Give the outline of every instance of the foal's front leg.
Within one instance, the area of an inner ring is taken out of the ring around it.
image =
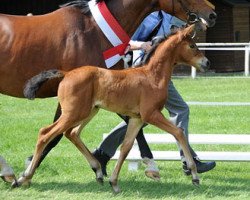
[[[187,165],[189,169],[190,169],[192,174],[192,178],[193,184],[198,185],[199,185],[199,178],[197,173],[197,169],[194,161],[189,149],[187,140],[184,134],[182,129],[177,127],[164,117],[164,116],[160,111],[156,110],[150,116],[145,119],[147,123],[154,125],[159,128],[173,135],[179,143],[186,159]]]
[[[117,162],[114,170],[111,177],[110,178],[110,185],[112,186],[113,190],[115,193],[119,193],[120,191],[120,189],[118,185],[118,179],[119,173],[121,169],[123,163],[132,147],[135,139],[139,131],[143,125],[143,123],[141,119],[139,118],[131,118],[129,121],[127,131],[123,142],[120,151],[120,155]]]

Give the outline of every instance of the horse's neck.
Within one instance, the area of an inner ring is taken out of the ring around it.
[[[185,12],[184,11],[182,7],[178,1],[174,0],[164,0],[164,3],[168,6],[166,7],[165,8],[165,12],[178,18],[184,21],[186,21],[187,17]]]
[[[107,5],[111,12],[119,22],[124,29],[128,34],[129,36],[133,35],[137,28],[146,16],[153,12],[153,11],[160,10],[159,1],[160,0],[122,0],[116,1],[118,0],[113,0],[111,1],[107,1]],[[173,1],[171,0],[165,0],[165,5],[166,3],[165,10],[166,12],[175,16],[183,19],[183,13],[181,9],[180,8],[179,4],[175,3],[173,7]]]
[[[132,36],[144,18],[149,14],[155,10],[155,6],[154,2],[158,2],[154,0],[117,0],[113,0],[111,1],[107,1],[107,5],[111,12],[113,14],[120,24],[128,34],[130,36]]]

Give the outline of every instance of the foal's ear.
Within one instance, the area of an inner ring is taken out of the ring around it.
[[[182,31],[183,37],[184,38],[188,36],[193,37],[193,36],[195,32],[195,25],[193,24],[189,26]]]

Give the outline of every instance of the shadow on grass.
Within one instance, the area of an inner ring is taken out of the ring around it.
[[[147,198],[162,199],[163,197],[167,197],[184,198],[188,196],[202,196],[211,198],[214,197],[234,197],[238,194],[245,193],[243,194],[249,193],[249,180],[245,179],[235,178],[223,178],[215,180],[217,181],[213,184],[203,184],[199,187],[194,186],[188,181],[184,183],[176,182],[163,182],[145,181],[141,180],[141,181],[131,179],[129,180],[121,180],[119,186],[121,187],[122,191],[121,195],[125,197],[134,197],[139,195],[142,198]],[[81,183],[77,182],[57,182],[35,183],[31,185],[32,188],[40,192],[44,192],[52,190],[60,192],[61,191],[67,191],[68,193],[75,194],[93,193],[93,195],[96,193],[108,193],[112,194],[112,190],[108,183],[107,179],[102,187],[97,182],[93,181]],[[234,186],[225,184],[228,182],[234,183]],[[213,181],[214,177],[210,178],[209,182]]]
[[[182,176],[178,165],[175,163],[168,163],[168,170],[163,170],[167,168],[165,165],[161,165],[162,179],[160,182],[155,182],[149,179],[144,176],[144,170],[140,170],[136,173],[128,172],[125,170],[121,172],[120,177],[119,185],[122,191],[122,193],[118,195],[119,199],[127,197],[129,199],[160,199],[167,198],[180,199],[189,198],[204,199],[209,198],[224,199],[231,198],[235,199],[239,196],[250,196],[249,186],[248,163],[243,163],[239,165],[234,163],[230,164],[231,168],[224,168],[229,164],[219,163],[216,169],[209,173],[201,175],[201,187],[194,187],[191,182],[191,177]],[[26,189],[28,189],[27,194],[32,194],[47,195],[51,193],[51,197],[55,194],[59,194],[63,196],[66,193],[78,196],[91,196],[91,199],[107,199],[114,196],[111,188],[106,177],[103,187],[94,180],[94,174],[87,166],[81,169],[77,166],[77,170],[67,171],[67,167],[59,170],[54,166],[47,165],[43,165],[36,175],[30,187],[22,187],[15,192],[16,194],[23,190],[25,191],[22,195],[26,194]],[[7,183],[2,189],[9,189],[9,185]],[[68,175],[62,176],[65,173],[71,172],[69,177]],[[79,176],[79,174],[85,173],[85,177]],[[56,165],[64,166],[63,163],[57,163]]]

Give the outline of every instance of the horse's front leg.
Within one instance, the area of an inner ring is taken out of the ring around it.
[[[7,163],[5,159],[1,156],[0,157],[0,169],[1,169],[0,173],[0,177],[6,182],[7,182],[11,183],[16,181],[16,178],[13,170]]]
[[[135,139],[139,131],[143,125],[143,123],[141,119],[139,118],[131,118],[129,121],[127,131],[123,142],[121,148],[119,157],[114,170],[111,177],[110,178],[110,185],[112,186],[113,190],[115,193],[119,193],[120,191],[120,189],[118,185],[118,179],[119,173],[121,169],[123,163],[132,147]]]
[[[182,129],[177,127],[164,117],[164,116],[160,111],[156,110],[153,112],[145,118],[145,121],[150,124],[154,125],[159,128],[173,135],[179,143],[186,159],[187,165],[187,166],[191,171],[193,184],[198,185],[199,185],[199,177],[198,177],[196,165],[190,152],[188,145],[187,139],[184,134]]]

